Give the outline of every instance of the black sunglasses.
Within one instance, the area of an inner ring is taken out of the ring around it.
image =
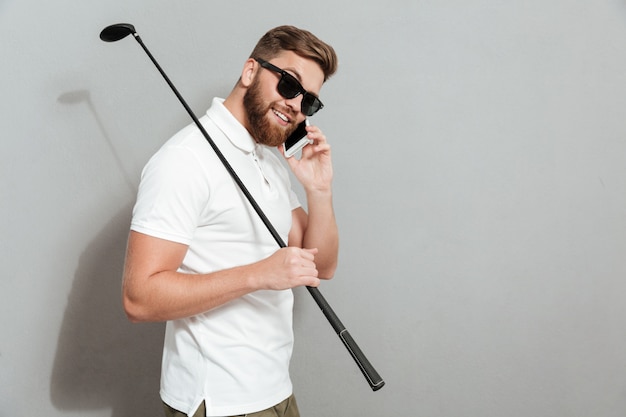
[[[282,75],[278,83],[277,88],[280,95],[287,99],[291,99],[297,97],[302,94],[301,112],[307,116],[311,116],[324,107],[323,104],[317,96],[312,93],[306,91],[297,79],[289,73],[262,59],[258,58],[254,58],[262,67],[280,74]]]

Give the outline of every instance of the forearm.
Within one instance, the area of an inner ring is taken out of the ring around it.
[[[315,263],[319,273],[319,277],[328,279],[333,277],[337,265],[338,251],[338,232],[332,202],[332,184],[333,172],[331,160],[331,150],[325,136],[317,126],[308,126],[307,130],[309,139],[313,140],[315,144],[303,147],[301,159],[287,157],[287,162],[298,180],[304,187],[307,197],[308,215],[302,210],[295,209],[296,218],[290,234],[290,244],[307,248],[317,248],[319,252],[315,255]]]
[[[213,273],[200,275],[179,273],[175,271],[163,271],[144,278],[132,276],[130,271],[125,274],[123,290],[123,297],[124,307],[129,319],[134,322],[155,322],[171,320],[188,317],[202,313],[256,290],[251,266],[244,266]]]
[[[302,242],[303,248],[318,248],[318,253],[315,258],[315,262],[321,278],[329,279],[333,277],[337,266],[339,241],[338,232],[332,201],[332,191],[325,192],[307,192],[308,219]]]
[[[187,246],[135,232],[130,232],[124,274],[122,295],[125,312],[131,321],[164,321],[193,316],[210,310],[249,293],[259,290],[282,290],[304,285],[313,286],[319,285],[318,273],[315,266],[314,259],[317,252],[304,250],[299,248],[282,248],[268,257],[257,262],[207,274],[185,274],[177,272],[187,251]]]

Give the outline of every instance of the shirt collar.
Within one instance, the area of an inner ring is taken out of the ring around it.
[[[223,98],[214,98],[211,106],[206,114],[220,129],[234,146],[246,152],[250,153],[254,151],[256,146],[256,143],[245,127],[241,124],[223,104],[224,100]]]

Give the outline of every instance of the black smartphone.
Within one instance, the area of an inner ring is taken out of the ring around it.
[[[305,146],[313,142],[307,136],[306,126],[310,125],[308,119],[305,119],[305,121],[301,122],[296,129],[287,139],[284,143],[283,146],[285,156],[289,158],[294,155]]]

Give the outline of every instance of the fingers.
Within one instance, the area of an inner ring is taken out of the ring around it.
[[[314,274],[308,278],[308,282],[302,285],[313,287],[318,287],[321,281],[318,277],[318,272],[315,263],[313,263],[315,269]],[[318,252],[318,248],[314,248],[310,249],[303,249],[303,253],[306,258],[314,261],[315,256]]]
[[[330,151],[330,146],[325,135],[323,133],[317,126],[312,125],[307,127],[307,133],[308,131],[307,137],[314,142],[313,144],[308,146],[313,152],[326,152]]]
[[[319,251],[316,249],[302,249],[298,247],[286,247],[278,250],[271,256],[257,263],[255,275],[259,289],[279,290],[283,290],[301,286],[319,286],[320,282],[317,269],[315,262],[315,256]]]
[[[318,252],[317,248],[310,249],[293,248],[286,248],[287,253],[284,261],[287,266],[286,267],[287,277],[289,281],[288,287],[305,286],[318,286],[320,282],[316,265],[314,261],[315,260],[315,256]]]
[[[302,249],[302,256],[307,259],[309,259],[312,261],[314,260],[315,256],[318,252],[318,250],[317,248],[313,248],[311,249]]]
[[[314,261],[317,249],[288,248],[289,252],[285,258],[284,262],[291,267],[294,275],[302,274],[307,275],[317,276],[317,272],[316,265]]]

